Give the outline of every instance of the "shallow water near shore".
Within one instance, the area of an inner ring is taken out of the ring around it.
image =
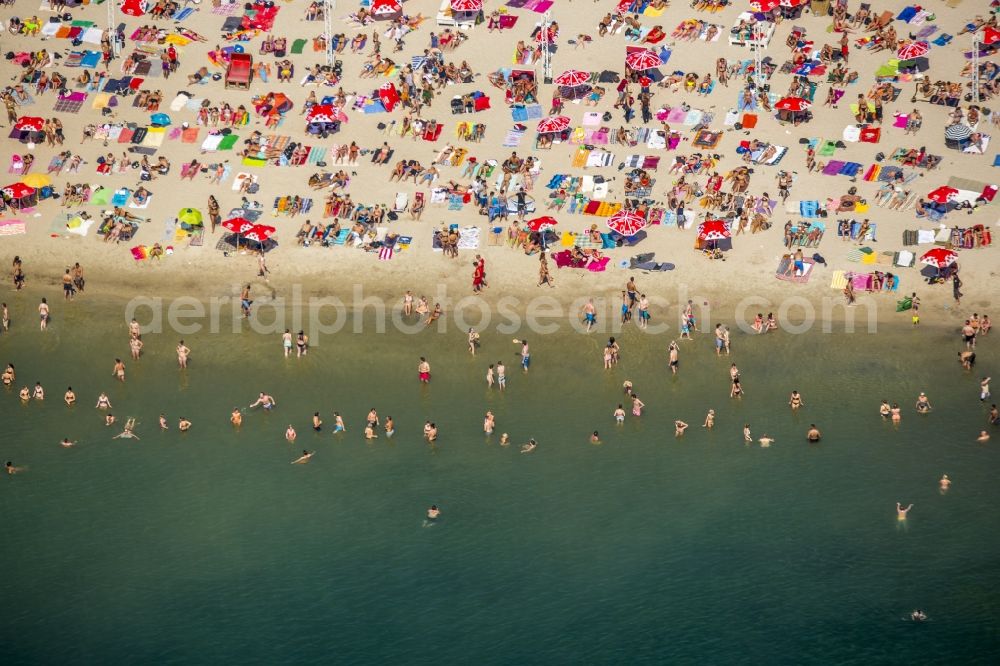
[[[996,365],[992,336],[980,344],[978,369],[965,374],[953,358],[961,343],[953,331],[883,326],[878,335],[734,335],[732,359],[715,357],[709,331],[682,345],[681,372],[673,378],[666,366],[667,337],[622,332],[623,363],[611,372],[600,368],[604,336],[566,333],[531,338],[533,367],[523,376],[510,336],[485,332],[479,356],[468,355],[462,332],[336,336],[301,360],[282,358],[280,339],[251,334],[184,335],[194,354],[186,374],[175,368],[175,334],[145,335],[145,357],[129,366],[125,385],[111,379],[112,360],[129,352],[119,304],[92,301],[67,311],[44,336],[26,316],[0,342],[0,353],[18,367],[18,386],[42,382],[49,398],[23,406],[14,392],[0,392],[1,455],[28,470],[3,482],[5,604],[0,614],[7,663],[467,663],[778,662],[819,663],[992,662],[1000,647],[995,618],[1000,610],[995,476],[1000,440],[976,444],[987,414],[978,400],[978,378]],[[100,391],[108,391],[117,417],[136,416],[140,441],[114,440],[93,406]],[[625,378],[633,381],[647,412],[617,428],[612,417]],[[396,421],[395,438],[363,441],[364,416],[372,406]],[[273,413],[248,412],[238,433],[228,424],[231,408],[248,404],[264,389],[279,401]],[[508,391],[486,389],[485,367],[499,358],[508,365]],[[901,403],[904,417],[898,432],[877,415],[881,398]],[[514,443],[505,448],[481,432],[487,408]],[[747,395],[741,402],[728,398],[730,360],[740,366]],[[769,449],[743,445],[741,427],[777,438]],[[935,411],[919,418],[911,407],[918,392],[927,390]],[[420,438],[424,421],[436,421],[442,436],[432,449]],[[431,386],[416,382],[418,356],[433,363]],[[786,407],[790,390],[800,390],[807,406],[795,416]],[[906,525],[895,520],[895,501],[915,504]],[[924,608],[931,620],[920,625],[903,619],[913,608]],[[303,447],[317,452],[310,465],[289,465]],[[332,435],[333,411],[344,414],[349,432]],[[810,422],[824,431],[818,446],[803,441]],[[73,410],[60,402],[67,384],[80,396]],[[672,421],[678,418],[692,424],[684,438],[674,438]],[[318,435],[308,425],[317,409],[329,425]],[[709,407],[718,413],[714,432],[699,427]],[[444,512],[432,526],[423,517],[432,502]],[[300,432],[295,448],[282,437],[289,422]],[[936,482],[947,472],[955,486],[943,496]],[[191,433],[176,432],[180,415],[195,422]],[[540,445],[528,456],[517,451],[532,436]],[[158,413],[167,413],[172,430],[158,431]],[[59,447],[62,437],[80,440],[74,449]],[[596,428],[604,444],[587,441]]]

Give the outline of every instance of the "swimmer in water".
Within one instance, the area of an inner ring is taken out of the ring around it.
[[[601,441],[599,437],[599,432],[595,430],[591,435],[590,438],[590,442],[593,444],[601,444]]]
[[[242,414],[239,408],[235,407],[234,408],[231,414],[231,424],[235,427],[240,427],[242,423]]]
[[[623,384],[623,390],[626,395],[631,397],[633,394],[633,384],[630,380],[626,380]]]
[[[898,501],[896,504],[897,516],[898,521],[904,521],[907,519],[907,515],[909,511],[914,506],[911,504],[904,509]]]
[[[537,448],[537,442],[532,438],[525,444],[521,448],[520,453],[529,453],[533,451]]]
[[[31,396],[30,389],[25,385],[19,392],[19,396],[22,401],[26,402],[30,400]]]
[[[748,423],[744,425],[743,432],[744,440],[747,444],[753,442],[751,434],[750,426]]]
[[[249,405],[251,409],[260,406],[265,410],[269,410],[276,406],[276,402],[273,397],[261,391],[257,400]]]
[[[39,381],[36,383],[32,392],[32,398],[38,400],[44,400],[44,390]]]
[[[810,442],[818,442],[821,438],[821,434],[815,424],[811,424],[810,428],[807,432],[807,440]]]
[[[428,384],[431,378],[430,369],[430,364],[426,361],[425,357],[420,357],[420,360],[418,364],[418,376],[420,383]]]
[[[709,409],[702,427],[711,430],[714,426],[715,414],[714,409]]]
[[[303,450],[302,455],[295,460],[290,463],[293,464],[304,464],[308,463],[311,458],[314,454],[314,452],[310,452],[306,450]]]
[[[487,411],[485,415],[484,420],[483,429],[486,434],[490,434],[494,431],[495,425],[495,417],[491,411]]]
[[[116,377],[119,381],[124,382],[125,380],[125,366],[121,359],[117,358],[115,360],[113,371],[113,377]]]
[[[285,435],[286,440],[289,444],[294,443],[297,437],[297,433],[291,424],[289,424],[286,430]]]
[[[386,417],[384,424],[384,428],[387,439],[388,438],[392,437],[395,431],[394,428],[394,423],[393,419],[391,415]]]
[[[890,410],[890,416],[892,423],[896,426],[898,426],[901,420],[901,408],[894,402]]]
[[[879,408],[879,412],[883,419],[889,420],[891,409],[889,402],[887,400],[883,400]]]
[[[136,424],[134,417],[127,418],[127,420],[122,433],[121,433],[112,439],[125,438],[129,438],[139,440],[140,438],[133,432]]]
[[[366,425],[364,432],[365,439],[370,440],[377,438],[378,436],[376,432],[372,423],[368,422]]]
[[[932,407],[927,397],[924,392],[921,392],[918,397],[915,406],[916,410],[920,413],[926,413],[931,411]]]
[[[432,443],[437,439],[438,430],[435,423],[431,422],[428,430],[427,431],[427,440]]]
[[[109,398],[105,393],[100,393],[96,406],[96,408],[101,409],[108,409],[112,408]]]
[[[509,446],[510,442],[508,433],[502,433],[500,438],[500,442],[499,442],[501,446]]]
[[[192,423],[183,416],[179,420],[178,427],[181,432],[185,432],[191,429]]]
[[[680,420],[674,420],[675,430],[675,436],[678,437],[683,436],[684,432],[690,425]]]
[[[114,415],[112,414],[107,414],[105,417],[105,424],[106,426],[110,426],[114,424],[116,419]]]
[[[942,476],[939,482],[939,487],[942,494],[948,491],[952,483],[947,474]]]
[[[338,412],[334,412],[335,424],[334,433],[343,432],[347,431],[345,425],[341,416]]]
[[[315,412],[312,418],[312,423],[314,431],[319,432],[321,431],[323,422],[320,417],[320,412]]]
[[[917,622],[923,622],[927,620],[927,616],[921,609],[916,609],[910,614],[910,619]]]
[[[437,505],[432,505],[427,511],[427,520],[436,520],[440,516],[441,512]]]
[[[762,448],[769,448],[771,444],[775,441],[774,438],[770,437],[765,433],[758,441]]]
[[[979,442],[984,442],[989,440],[990,439],[990,435],[989,434],[986,430],[982,430],[977,438],[978,443]]]
[[[72,387],[68,387],[66,392],[64,395],[64,401],[67,406],[73,406],[76,401],[76,396],[72,389]]]
[[[15,466],[10,460],[5,463],[5,468],[8,475],[12,475],[17,474],[25,470],[24,468]]]
[[[163,430],[168,430],[168,425],[167,420],[165,414],[161,413],[159,417],[159,427]]]
[[[60,443],[62,447],[68,448],[76,445],[78,443],[74,440],[72,441],[67,438],[64,438]]]
[[[793,411],[797,411],[800,407],[804,406],[801,396],[797,390],[792,390],[789,401],[789,405]]]
[[[619,404],[613,415],[616,421],[619,425],[624,423],[626,414],[622,404]]]

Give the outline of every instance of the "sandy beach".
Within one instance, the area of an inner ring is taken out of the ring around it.
[[[92,230],[85,238],[51,231],[60,204],[48,199],[30,212],[8,211],[8,218],[23,219],[28,233],[1,239],[8,262],[13,255],[21,255],[30,285],[56,284],[64,268],[79,261],[88,272],[88,288],[128,296],[156,292],[208,297],[233,294],[238,283],[256,282],[257,259],[245,252],[227,254],[214,247],[225,231],[208,232],[201,247],[191,247],[186,237],[165,237],[164,224],[184,205],[205,211],[208,195],[215,195],[224,216],[240,203],[239,193],[232,190],[235,174],[248,172],[258,176],[260,192],[250,197],[262,204],[263,222],[275,227],[278,246],[268,256],[271,295],[301,284],[304,294],[347,296],[353,283],[392,298],[408,288],[420,293],[446,283],[453,294],[464,294],[471,280],[471,251],[460,251],[459,262],[431,250],[432,230],[450,224],[479,227],[480,253],[488,262],[488,299],[505,292],[529,297],[536,290],[537,258],[504,245],[492,247],[488,230],[492,227],[474,204],[450,211],[445,204],[428,204],[420,222],[403,213],[386,227],[414,240],[406,251],[397,251],[391,261],[350,247],[300,247],[294,237],[304,219],[321,220],[325,192],[312,190],[306,184],[316,165],[243,167],[236,153],[201,153],[197,144],[166,139],[155,153],[173,164],[169,174],[144,184],[153,193],[148,209],[130,211],[151,221],[141,224],[133,242],[106,245]],[[243,138],[253,129],[328,146],[327,172],[343,167],[332,162],[335,146],[352,141],[373,152],[386,140],[395,151],[389,166],[371,164],[371,154],[346,170],[351,174],[347,192],[355,202],[392,205],[396,192],[430,194],[427,184],[387,182],[397,159],[416,159],[426,166],[449,143],[466,149],[481,161],[531,152],[536,121],[526,121],[527,130],[518,148],[501,144],[514,123],[502,91],[490,85],[487,76],[501,67],[513,67],[509,54],[518,40],[528,40],[540,13],[505,8],[518,19],[512,29],[488,32],[485,24],[469,29],[470,40],[446,53],[446,60],[466,61],[475,73],[474,84],[447,85],[422,114],[445,128],[437,142],[387,135],[377,125],[400,120],[401,112],[366,114],[347,107],[348,122],[325,142],[305,134],[303,103],[311,90],[331,95],[337,87],[302,87],[297,82],[308,66],[324,61],[311,42],[323,29],[322,21],[305,21],[302,3],[281,3],[274,34],[308,40],[301,55],[287,55],[297,65],[293,83],[255,80],[250,91],[223,90],[223,80],[187,86],[187,77],[206,63],[225,17],[203,4],[176,26],[198,31],[207,40],[179,46],[179,68],[169,79],[147,78],[141,88],[162,90],[171,129],[184,123],[197,128],[197,112],[166,107],[179,90],[212,102],[250,105],[251,96],[271,91],[284,92],[294,104],[275,131],[252,112],[250,125],[233,129]],[[665,225],[647,227],[648,237],[636,246],[605,250],[611,260],[605,272],[552,268],[556,289],[545,291],[565,302],[581,295],[613,298],[630,274],[617,265],[635,254],[654,252],[656,261],[676,265],[676,271],[639,274],[644,292],[675,290],[679,284],[721,304],[745,292],[768,296],[776,302],[790,294],[816,300],[838,295],[830,288],[832,271],[868,268],[846,261],[858,242],[843,242],[835,234],[839,215],[824,218],[827,233],[816,249],[827,261],[805,285],[774,279],[783,248],[782,225],[791,218],[778,198],[770,230],[734,236],[725,261],[710,261],[694,249],[698,222],[712,216],[694,204],[689,207],[686,229]],[[852,45],[849,69],[859,73],[837,109],[820,106],[828,86],[820,81],[809,123],[779,123],[771,114],[758,110],[759,122],[752,132],[722,126],[726,112],[736,108],[741,82],[717,85],[709,96],[653,87],[653,108],[686,104],[716,114],[710,129],[723,130],[721,142],[709,151],[721,157],[715,170],[721,174],[744,164],[734,150],[748,138],[782,145],[789,150],[778,166],[754,165],[748,192],[776,199],[779,169],[795,173],[789,201],[840,197],[852,186],[871,201],[879,184],[862,179],[807,173],[802,138],[840,140],[845,127],[855,123],[848,106],[854,96],[867,93],[890,52],[870,54]],[[967,154],[945,148],[943,131],[950,108],[910,101],[915,82],[895,82],[902,93],[885,107],[879,143],[846,143],[835,158],[863,164],[866,170],[879,153],[920,146],[943,158],[939,168],[919,171],[909,187],[921,196],[959,176],[993,183],[992,154]],[[663,71],[710,73],[709,63],[719,55],[730,62],[753,58],[750,49],[728,43],[729,30],[743,9],[738,2],[717,12],[700,12],[675,1],[660,17],[639,16],[641,26],[663,25],[668,37],[659,46],[673,50]],[[636,44],[620,34],[598,37],[597,23],[611,5],[559,2],[550,11],[561,29],[552,59],[553,76],[569,68],[623,71],[625,48]],[[58,114],[65,128],[66,146],[86,161],[77,174],[60,173],[53,179],[57,193],[69,182],[115,189],[140,185],[137,170],[98,176],[96,158],[109,151],[117,157],[125,146],[78,143],[86,123],[130,122],[147,125],[150,113],[132,106],[133,97],[125,97],[108,117],[91,109],[92,92],[80,112]],[[541,209],[550,192],[544,185],[556,174],[603,176],[612,180],[605,202],[623,200],[624,172],[616,168],[626,154],[655,152],[642,145],[604,147],[616,155],[613,167],[577,169],[570,165],[578,145],[561,144],[533,154],[542,162],[532,194],[540,204],[538,214],[552,214],[559,222],[556,231],[584,231],[595,223],[604,232],[607,218]],[[872,206],[866,215],[877,224],[877,240],[866,244],[878,253],[908,249],[920,253],[926,246],[903,248],[903,230],[937,229],[938,223],[915,219],[912,208],[903,212]],[[996,262],[994,248],[967,250],[959,253],[966,301],[984,309],[989,304]],[[809,40],[836,44],[837,36],[827,31],[832,18],[805,13],[799,19],[778,22],[766,53],[778,65],[789,57],[785,42],[794,25],[806,28]],[[919,266],[901,269],[899,292],[919,291],[927,318],[956,319],[944,307],[952,298],[947,286],[925,287]],[[427,47],[438,3],[410,0],[404,12],[429,17],[406,37],[403,53],[390,53],[392,42],[383,36],[383,55],[404,62]],[[970,36],[956,36],[949,46],[930,50],[931,79],[958,80]],[[340,56],[344,69],[340,86],[349,94],[370,95],[385,79],[358,78],[371,46],[354,55],[349,47]],[[666,172],[675,157],[695,150],[691,127],[675,126],[683,138],[675,151],[658,151],[662,157],[650,199],[663,203],[676,176]],[[933,2],[935,33],[956,35],[970,16],[969,2],[955,7]],[[722,25],[719,40],[679,42],[668,35],[685,18]],[[210,173],[180,181],[181,164],[197,158],[205,165],[228,160],[233,172],[221,186],[209,183]],[[450,115],[450,97],[480,89],[492,98],[491,108],[473,115]],[[940,224],[996,228],[997,212],[988,204],[969,214],[953,210]],[[577,127],[585,110],[612,111],[613,119],[602,125],[621,127],[613,84],[596,108],[567,102],[564,112]],[[272,217],[272,204],[278,196],[311,196],[315,203],[310,215]],[[11,48],[16,51],[44,48],[66,55],[69,40],[11,37]],[[905,136],[892,115],[918,108],[925,119],[918,136]],[[160,260],[135,261],[128,248],[139,244],[172,246],[173,254]],[[457,122],[472,121],[487,125],[478,144],[454,138]],[[49,116],[55,92],[35,97],[35,104],[18,109],[20,114]],[[338,7],[334,27],[350,39],[363,29],[344,20],[356,7]],[[122,16],[128,34],[140,25],[157,24],[169,31],[176,24],[147,17]],[[73,17],[105,23],[104,7],[78,7]],[[243,44],[254,58],[274,65],[276,58],[258,54],[263,35]],[[436,185],[460,180],[461,167],[442,166]],[[40,172],[57,151],[40,144],[33,151]],[[768,83],[779,97],[793,77],[776,71]],[[541,84],[539,98],[546,113],[554,86]],[[887,293],[869,296],[891,311],[896,299]],[[49,70],[76,77],[81,70],[61,68],[58,60]],[[384,20],[364,27],[365,33],[390,27]],[[896,21],[901,37],[918,28]],[[585,45],[567,43],[583,33],[592,37]],[[118,77],[122,59],[114,60],[109,71]],[[542,63],[524,66],[542,77]],[[24,146],[8,140],[8,149],[27,152]],[[137,45],[129,40],[121,56],[124,58]],[[23,17],[35,9],[14,4]],[[703,185],[707,175],[687,176]],[[83,206],[96,215],[101,207]]]

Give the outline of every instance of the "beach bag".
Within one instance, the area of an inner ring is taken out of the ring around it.
[[[258,193],[259,189],[259,184],[257,183],[253,183],[248,186],[247,191],[250,194],[254,194]]]

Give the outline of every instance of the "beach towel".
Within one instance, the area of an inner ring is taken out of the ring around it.
[[[797,275],[794,269],[789,275],[787,272],[793,260],[790,256],[786,255],[780,259],[775,273],[775,277],[780,280],[796,283],[803,284],[809,281],[815,263],[813,259],[806,257],[802,259],[803,267],[802,275]]]
[[[824,168],[822,172],[825,175],[838,175],[841,169],[845,166],[846,162],[835,160],[831,160]]]
[[[166,129],[162,127],[149,127],[145,136],[142,142],[142,145],[148,147],[157,147],[161,146],[166,136]]]
[[[294,54],[302,54],[307,41],[306,39],[296,39],[293,43],[290,53]]]
[[[78,113],[87,97],[86,93],[76,91],[64,96],[60,95],[57,99],[56,103],[53,111],[67,113]]]
[[[199,132],[199,128],[195,127],[188,127],[190,128],[183,129],[181,133],[181,139],[183,143],[196,143],[198,138]]]
[[[830,288],[842,290],[847,286],[847,279],[846,272],[842,270],[835,270],[832,275]]]
[[[18,219],[9,219],[7,220],[0,220],[0,237],[24,234],[26,233],[26,224]]]

